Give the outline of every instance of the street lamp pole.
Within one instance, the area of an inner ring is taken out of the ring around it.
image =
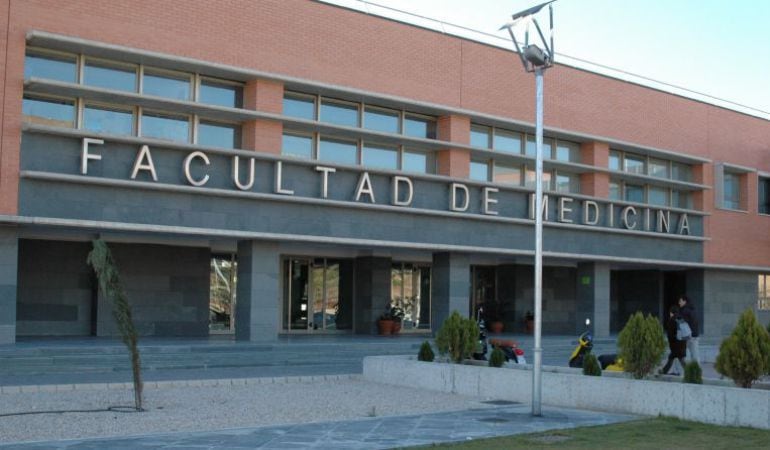
[[[527,72],[534,72],[536,84],[536,152],[535,203],[534,207],[535,229],[534,317],[534,358],[532,396],[532,416],[541,416],[542,382],[542,244],[543,214],[543,75],[545,70],[553,65],[553,12],[551,3],[556,0],[552,0],[512,15],[513,21],[500,28],[508,30],[515,47]],[[546,5],[549,5],[550,27],[550,45],[544,36],[534,16]],[[526,22],[527,26],[524,48],[520,48],[513,31],[513,26],[520,22]],[[537,45],[529,43],[529,24],[534,24],[544,49],[540,49]]]

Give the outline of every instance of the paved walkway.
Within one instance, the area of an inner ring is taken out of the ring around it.
[[[132,449],[213,449],[217,448],[240,449],[293,449],[300,448],[323,449],[383,449],[426,445],[578,427],[602,425],[632,420],[637,417],[631,416],[544,407],[542,417],[533,417],[530,412],[530,405],[508,404],[455,412],[362,419],[346,421],[302,424],[188,433],[168,433],[129,437],[58,441],[0,445],[0,449],[39,450],[49,449],[86,450],[109,449],[113,450]]]

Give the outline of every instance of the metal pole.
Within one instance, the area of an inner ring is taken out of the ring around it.
[[[535,250],[534,299],[535,303],[534,352],[532,416],[541,416],[542,359],[541,333],[542,317],[542,259],[543,199],[543,74],[544,68],[535,68],[536,84],[536,178],[535,201]]]

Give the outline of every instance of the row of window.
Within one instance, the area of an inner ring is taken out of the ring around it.
[[[492,160],[488,161],[472,160],[470,168],[470,179],[481,181],[491,181],[497,183],[534,189],[536,185],[536,173],[533,165],[507,164]],[[579,175],[560,170],[544,171],[543,176],[543,189],[547,191],[554,191],[564,193],[580,193],[580,180]]]
[[[692,196],[690,192],[675,189],[671,189],[657,186],[631,183],[617,180],[610,180],[609,187],[609,196],[610,200],[626,201],[638,203],[644,203],[657,206],[668,206],[687,209],[692,209]]]
[[[25,58],[24,79],[35,77],[121,91],[139,93],[179,100],[190,100],[213,105],[237,108],[242,108],[243,87],[241,83],[202,76],[195,74],[149,67],[139,64],[132,64],[40,49],[28,49]]]
[[[689,165],[672,161],[616,150],[610,150],[608,165],[611,170],[623,171],[629,173],[688,182],[692,180],[692,170]]]
[[[74,99],[60,98],[25,94],[23,98],[22,110],[24,121],[52,126],[84,129],[99,133],[133,136],[140,136],[170,141],[187,143],[191,142],[206,146],[230,148],[239,148],[241,143],[241,128],[239,124],[232,124],[207,120],[194,115],[188,115],[151,110],[139,107],[127,107],[97,103]]]
[[[491,127],[474,124],[471,126],[470,145],[474,147],[483,148],[514,154],[521,154],[532,157],[536,157],[536,141],[533,135],[520,133],[495,127]],[[543,154],[544,158],[567,162],[580,163],[580,144],[551,138],[544,138],[543,145]]]
[[[283,115],[308,120],[315,120],[336,125],[352,127],[359,127],[369,130],[403,135],[417,138],[436,139],[436,119],[432,117],[381,107],[339,100],[313,95],[288,92],[283,97]]]
[[[435,162],[430,153],[402,146],[383,144],[359,140],[347,140],[313,134],[307,134],[296,132],[284,132],[282,142],[282,154],[305,159],[314,159],[334,163],[352,165],[361,165],[373,168],[395,170],[418,173],[434,173]]]

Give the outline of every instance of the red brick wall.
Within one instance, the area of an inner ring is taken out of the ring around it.
[[[0,213],[14,214],[17,209],[18,160],[24,36],[32,28],[46,31],[357,88],[532,122],[534,83],[532,75],[524,73],[517,58],[508,51],[336,7],[305,0],[133,0],[129,2],[94,0],[8,0],[0,3],[0,21],[4,27],[10,1],[9,46],[4,84],[0,187]],[[770,171],[770,122],[571,68],[559,66],[546,72],[545,127],[556,127],[714,159]],[[706,261],[769,265],[768,218],[755,215],[715,211],[707,192],[704,209],[714,214],[708,219],[712,240],[706,244]]]

